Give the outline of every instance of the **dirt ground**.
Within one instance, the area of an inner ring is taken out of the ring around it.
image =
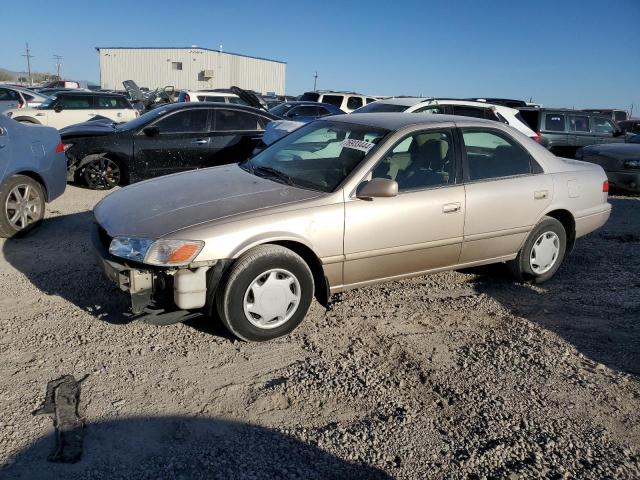
[[[0,478],[147,478],[151,479],[178,478],[337,478],[640,478],[640,197],[612,196],[613,214],[607,226],[582,240],[553,280],[537,288],[514,283],[497,268],[478,274],[452,272],[382,285],[339,295],[328,313],[315,302],[305,322],[290,336],[262,344],[235,342],[218,324],[204,318],[165,328],[127,320],[125,297],[104,279],[94,264],[89,237],[92,207],[104,194],[70,186],[64,196],[48,207],[48,218],[38,232],[19,240],[0,241],[0,463]],[[47,382],[66,374],[82,379],[79,410],[85,423],[82,461],[72,464],[46,462],[55,444],[52,418],[31,415],[44,401]]]

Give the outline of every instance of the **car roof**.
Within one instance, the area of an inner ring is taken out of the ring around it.
[[[187,109],[208,108],[245,111],[255,113],[275,119],[279,118],[267,111],[245,105],[229,103],[211,102],[177,102],[156,107],[152,110],[160,110],[173,111]]]
[[[420,103],[428,101],[433,99],[430,97],[392,97],[384,99],[378,100],[377,99],[376,103],[384,104],[401,105],[410,107]]]
[[[480,123],[490,126],[495,126],[497,122],[488,120],[474,118],[440,114],[436,115],[421,115],[401,113],[388,113],[362,113],[355,115],[348,114],[336,115],[327,118],[326,120],[345,123],[349,123],[393,130],[398,130],[411,125],[433,125],[447,123],[453,123],[462,119],[469,120],[476,120]]]

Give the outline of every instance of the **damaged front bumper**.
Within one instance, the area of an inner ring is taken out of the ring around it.
[[[145,321],[156,324],[168,324],[180,322],[197,316],[205,312],[210,314],[210,301],[207,292],[215,292],[225,262],[219,262],[211,266],[202,266],[194,268],[176,268],[172,269],[142,265],[113,256],[107,251],[111,240],[107,233],[97,224],[92,233],[92,241],[98,264],[105,275],[123,291],[130,295],[131,311],[136,318],[145,317]]]

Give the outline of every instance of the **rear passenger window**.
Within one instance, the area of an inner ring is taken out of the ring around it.
[[[19,98],[17,92],[8,89],[0,88],[0,101],[9,101],[18,100]]]
[[[353,110],[359,108],[363,105],[363,101],[361,97],[349,97],[347,103],[347,108]]]
[[[376,99],[372,98],[366,98],[366,104],[372,103],[376,101]]]
[[[443,107],[437,106],[427,106],[418,109],[413,112],[416,113],[437,114],[443,114],[445,113]]]
[[[102,109],[125,109],[130,108],[126,100],[120,97],[96,97],[97,101],[97,107],[95,108]]]
[[[545,119],[545,129],[548,131],[558,131],[565,132],[565,116],[556,114],[546,114]]]
[[[343,105],[342,104],[344,97],[340,95],[324,95],[322,101],[324,103],[328,103],[333,105],[339,108]]]
[[[216,131],[245,131],[258,130],[259,128],[258,120],[256,116],[247,112],[221,109],[216,110]]]
[[[485,130],[463,129],[462,133],[466,152],[468,176],[470,181],[505,177],[519,175],[524,175],[532,173],[532,160],[527,150],[516,142],[505,135]],[[537,165],[536,171],[540,171]]]
[[[175,113],[161,119],[154,125],[158,127],[161,134],[184,133],[199,133],[207,130],[207,122],[208,110],[203,108],[191,109]]]
[[[473,107],[457,105],[453,105],[453,114],[458,116],[462,116],[480,118],[485,118],[485,114],[484,111],[485,109]]]
[[[571,131],[580,132],[590,132],[589,117],[587,116],[571,116],[570,121]]]
[[[225,98],[221,96],[197,96],[198,100],[202,102],[208,102],[225,103]]]

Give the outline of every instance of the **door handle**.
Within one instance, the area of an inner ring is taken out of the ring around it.
[[[192,141],[193,144],[204,144],[208,143],[208,140],[206,139],[197,139]]]
[[[453,213],[457,212],[461,210],[461,204],[457,202],[453,203],[445,204],[442,207],[442,209],[443,213],[447,214],[449,213]]]
[[[546,199],[548,196],[548,191],[546,190],[542,190],[538,191],[535,191],[534,194],[534,199],[538,200],[542,199]]]
[[[38,113],[34,116],[44,116],[44,113]]]

